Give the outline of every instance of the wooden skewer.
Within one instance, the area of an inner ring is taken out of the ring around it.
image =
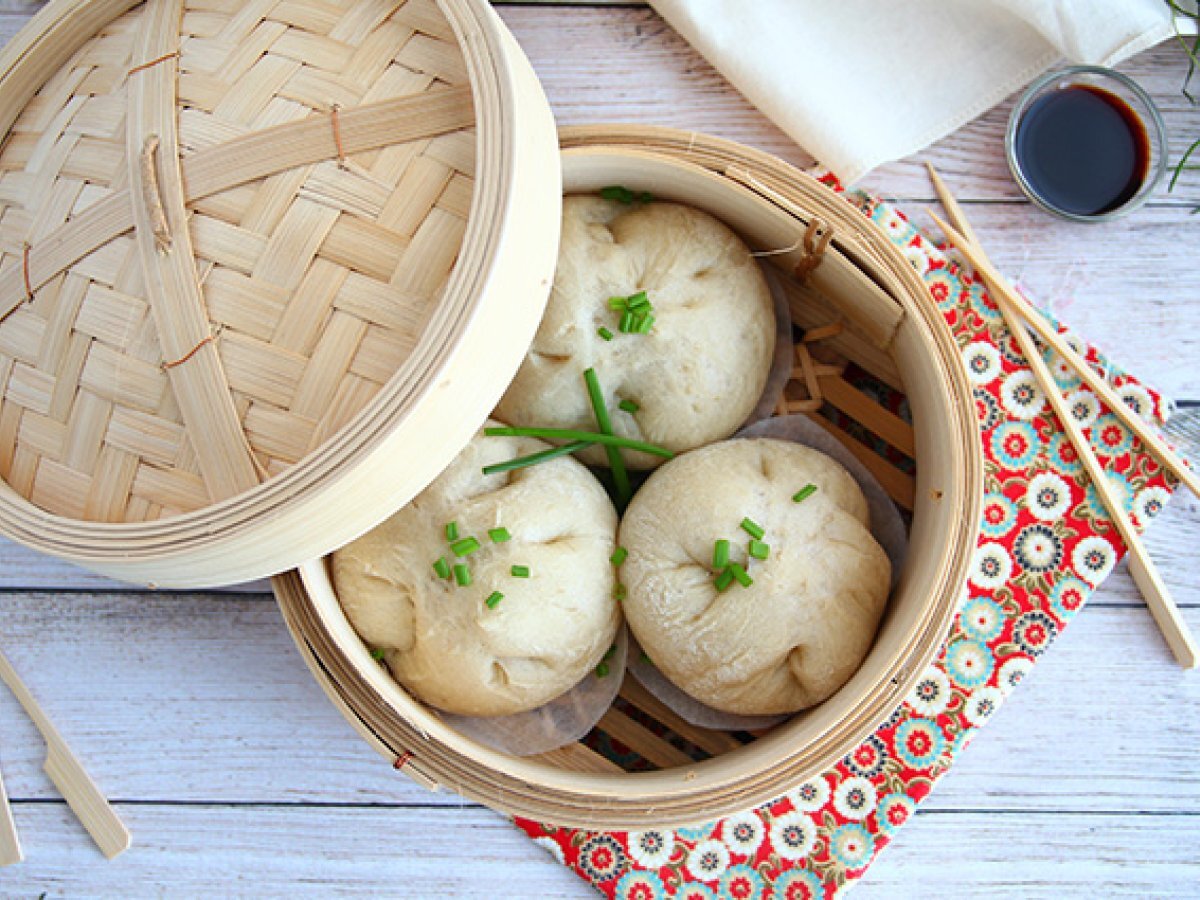
[[[1063,428],[1074,446],[1110,516],[1129,551],[1130,571],[1153,617],[1179,664],[1185,668],[1195,668],[1200,660],[1200,650],[1158,572],[1086,436],[1070,411],[1032,337],[1024,326],[1013,298],[1017,293],[992,266],[979,246],[930,211],[930,215],[950,240],[983,276],[1010,330],[1016,338]],[[959,207],[947,190],[942,198],[949,214],[962,221],[964,217]]]
[[[21,862],[24,858],[2,778],[0,778],[0,867],[2,867]]]
[[[130,834],[95,783],[72,752],[51,721],[40,708],[5,656],[0,652],[0,680],[7,685],[47,742],[48,753],[43,768],[95,842],[107,858],[111,859],[129,848],[131,841]]]
[[[1071,346],[1056,328],[1015,290],[1010,290],[1007,297],[1023,318],[1042,340],[1051,346],[1124,424],[1131,429],[1166,469],[1182,482],[1195,496],[1200,497],[1200,474],[1187,466],[1143,419],[1121,399],[1114,389]],[[992,282],[1001,277],[979,249],[981,245],[962,213],[961,209],[934,168],[927,163],[934,186],[954,226],[977,251],[974,257],[965,248],[958,247],[987,281]]]

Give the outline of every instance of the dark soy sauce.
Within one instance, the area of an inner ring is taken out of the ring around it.
[[[1015,154],[1028,185],[1049,206],[1081,216],[1099,215],[1117,209],[1135,196],[1149,174],[1150,146],[1144,123],[1123,99],[1107,91],[1090,85],[1073,85],[1046,94],[1033,101],[1020,119],[1015,136]]]

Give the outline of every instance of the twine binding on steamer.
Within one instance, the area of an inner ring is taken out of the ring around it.
[[[173,51],[130,68],[127,72],[127,76],[149,69],[163,62],[180,57],[181,51],[177,49]]]
[[[223,330],[223,325],[218,325],[216,329],[198,342],[185,354],[180,358],[170,361],[165,361],[160,364],[160,368],[164,371],[166,371],[184,364],[192,358],[206,345],[214,342]]]
[[[832,228],[814,217],[810,222],[803,237],[803,245],[804,255],[794,268],[793,274],[801,283],[805,282],[810,274],[817,268],[823,259],[833,235]]]

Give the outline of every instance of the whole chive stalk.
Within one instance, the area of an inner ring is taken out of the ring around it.
[[[622,399],[618,405],[619,409],[628,413],[633,414],[639,411],[640,407],[635,401],[628,399]]]
[[[439,578],[447,579],[451,577],[452,573],[451,568],[446,558],[443,556],[433,563],[433,569]]]
[[[475,552],[480,549],[480,543],[474,536],[470,536],[451,543],[450,548],[456,557],[465,557]]]
[[[485,601],[485,605],[490,609],[495,609],[504,597],[503,593],[494,590]]]
[[[734,579],[734,575],[730,567],[727,567],[716,576],[714,583],[717,593],[722,593],[730,587]]]
[[[770,546],[761,540],[754,539],[750,541],[748,551],[750,557],[760,560],[764,560],[768,559],[770,551]]]
[[[818,489],[815,484],[810,483],[806,485],[792,497],[794,502],[799,503],[816,493]]]
[[[577,441],[634,450],[667,459],[675,457],[674,452],[654,444],[613,435],[575,429],[496,426],[485,428],[484,433],[489,436],[531,437],[555,440]]]
[[[620,567],[628,556],[628,552],[626,548],[618,546],[610,557],[610,563],[615,567]]]
[[[511,540],[511,533],[504,527],[502,526],[488,530],[488,536],[493,543],[503,543]]]
[[[379,648],[372,648],[370,652],[371,657],[378,662],[384,662],[386,658],[386,651]]]
[[[725,569],[729,562],[730,546],[730,541],[722,539],[716,541],[714,545],[713,558],[713,570],[719,572]]]
[[[613,332],[606,327],[602,326],[597,329],[597,333],[600,338],[606,341],[610,341],[613,340],[614,336]]]
[[[731,574],[734,579],[743,587],[748,587],[753,584],[753,580],[741,565],[732,562],[727,569],[726,572]]]
[[[740,522],[740,527],[749,534],[753,538],[759,540],[763,538],[765,533],[764,529],[751,519],[747,517]]]
[[[453,567],[453,571],[456,583],[460,586],[469,586],[472,580],[469,568],[464,564],[458,564]]]
[[[444,529],[445,537],[448,542],[452,542],[458,539],[459,535],[458,526],[457,522],[453,521],[446,524]]]
[[[613,435],[613,430],[611,420],[599,381],[594,369],[589,367],[584,373],[585,382],[592,406],[595,419],[600,432],[606,435]],[[624,508],[633,494],[627,472],[619,447],[605,447],[606,453],[610,469],[612,473],[616,489],[619,508]]]
[[[591,446],[595,442],[589,441],[574,441],[569,443],[503,462],[483,467],[482,471],[484,475],[491,475],[527,467],[560,457],[569,455]]]
[[[513,565],[510,570],[510,574],[514,577],[523,578],[530,578],[530,569],[528,566],[520,565]]]

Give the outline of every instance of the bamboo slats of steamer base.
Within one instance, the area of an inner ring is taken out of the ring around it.
[[[274,579],[275,592],[301,652],[324,690],[363,736],[393,765],[425,786],[449,788],[492,807],[547,822],[584,828],[637,829],[708,821],[770,801],[844,757],[895,710],[941,646],[957,608],[976,534],[983,477],[973,400],[957,346],[918,274],[878,228],[827,188],[768,155],[726,141],[667,129],[621,126],[567,128],[562,132],[564,184],[568,192],[588,192],[613,183],[703,208],[736,229],[776,270],[786,289],[798,333],[794,374],[779,401],[778,412],[808,414],[828,429],[866,463],[897,503],[912,515],[908,555],[871,651],[858,672],[834,697],[764,733],[724,732],[688,725],[628,677],[615,704],[582,742],[537,757],[517,758],[476,743],[447,726],[434,711],[410,698],[371,656],[344,617],[323,560]],[[833,234],[822,262],[801,281],[793,274],[806,252],[802,239],[815,222]],[[877,400],[893,388],[906,394],[911,422]]]
[[[152,0],[146,3],[56,0],[38,14],[0,59],[0,409],[0,532],[33,547],[129,580],[181,586],[224,584],[276,572],[327,552],[383,519],[436,475],[495,403],[535,330],[552,267],[560,195],[552,120],[535,78],[487,3],[478,0],[343,0],[316,4],[289,0]],[[516,234],[546,236],[519,255],[510,250]],[[481,304],[488,289],[519,301]]]

